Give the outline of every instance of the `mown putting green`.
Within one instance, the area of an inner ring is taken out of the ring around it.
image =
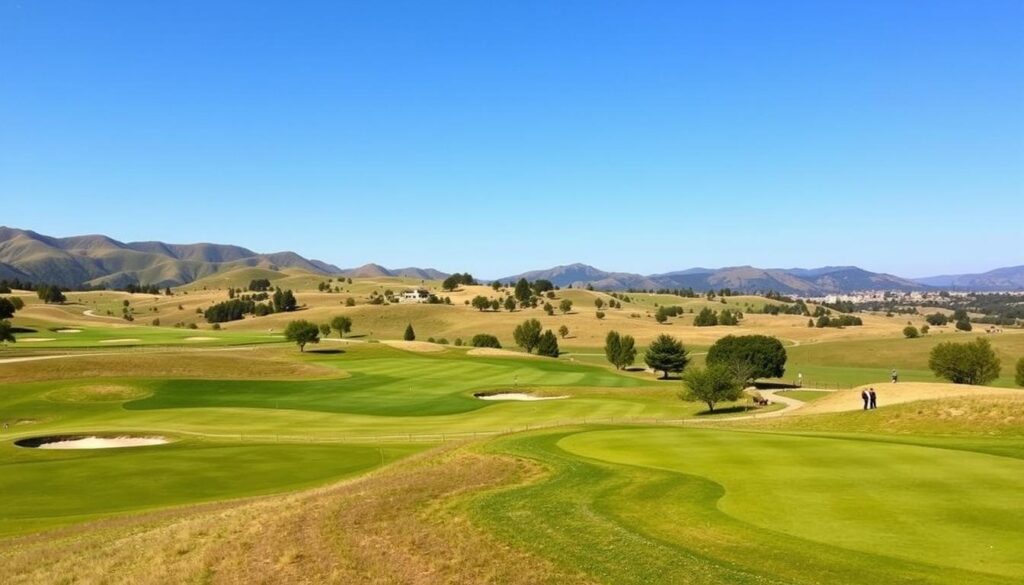
[[[583,430],[507,438],[491,448],[539,460],[553,471],[547,480],[473,500],[470,509],[486,525],[513,542],[570,567],[585,567],[593,576],[619,583],[676,582],[739,583],[871,583],[912,581],[926,583],[1013,583],[1024,575],[1024,501],[1020,497],[1020,478],[1024,476],[1024,460],[966,450],[876,441],[864,436],[846,439],[701,429],[666,428]]]

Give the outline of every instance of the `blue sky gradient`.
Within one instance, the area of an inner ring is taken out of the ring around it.
[[[430,266],[490,277],[580,260],[610,270],[650,273],[696,266],[752,265],[778,267],[853,264],[908,276],[977,271],[1024,262],[1024,7],[1020,1],[596,2],[35,2],[0,0],[0,223],[58,236],[100,232],[119,239],[233,243],[268,252],[287,249],[344,266],[374,261],[389,266]]]

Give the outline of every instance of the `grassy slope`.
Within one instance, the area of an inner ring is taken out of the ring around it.
[[[470,509],[487,527],[525,549],[548,556],[564,566],[585,567],[599,579],[619,583],[664,581],[714,583],[773,582],[800,583],[836,582],[1009,583],[1024,574],[1017,551],[1024,542],[1020,524],[1024,510],[1016,495],[1024,461],[977,452],[857,439],[755,434],[703,429],[633,428],[552,432],[507,438],[491,449],[535,459],[552,468],[548,479],[476,499]]]

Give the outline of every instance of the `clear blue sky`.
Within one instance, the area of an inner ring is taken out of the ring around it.
[[[847,263],[908,276],[981,270],[1024,262],[1024,1],[598,2],[125,2],[0,0],[0,223],[58,236],[100,232],[119,239],[235,243],[266,252],[287,249],[345,266],[374,261],[390,266],[431,266],[492,277],[578,260],[611,270],[650,273],[701,265],[811,266]]]

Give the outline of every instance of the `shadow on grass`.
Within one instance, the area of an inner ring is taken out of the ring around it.
[[[796,385],[787,383],[769,382],[759,382],[755,381],[753,384],[756,389],[761,390],[773,390],[796,389],[801,387]]]
[[[346,334],[345,339],[359,339],[367,337],[367,335],[365,334]]]
[[[321,354],[327,354],[332,355],[337,354],[341,354],[345,353],[344,350],[338,349],[309,349],[304,353]]]
[[[740,414],[755,411],[756,409],[744,406],[734,406],[730,407],[722,408],[712,411],[705,411],[696,413],[696,416],[700,417],[733,414]]]

